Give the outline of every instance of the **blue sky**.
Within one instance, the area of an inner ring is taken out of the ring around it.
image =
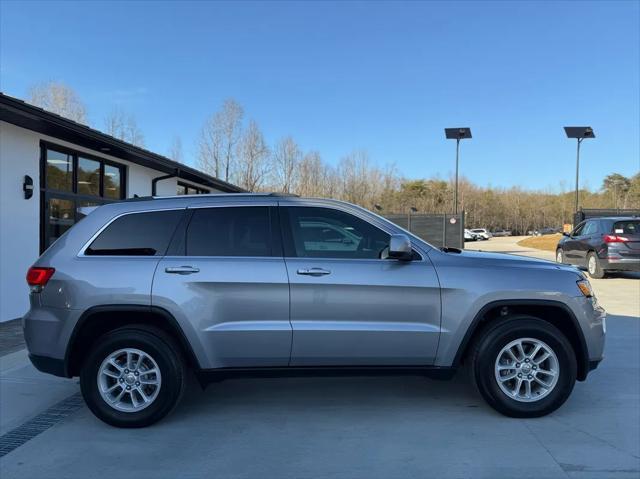
[[[366,149],[377,165],[394,164],[405,177],[449,177],[454,170],[454,142],[444,140],[443,127],[471,126],[474,138],[461,146],[461,174],[481,185],[559,189],[562,181],[570,191],[575,173],[575,143],[564,138],[563,125],[592,125],[598,138],[585,142],[581,158],[582,185],[598,189],[604,176],[613,170],[629,176],[640,170],[640,1],[604,2],[379,2],[261,3],[150,2],[0,2],[0,91],[24,98],[31,84],[58,79],[75,88],[87,105],[91,125],[103,129],[105,115],[117,105],[133,113],[144,131],[147,148],[165,154],[175,134],[181,137],[187,160],[195,159],[197,134],[204,120],[230,96],[244,105],[246,117],[256,119],[271,144],[284,135],[292,135],[304,150],[318,150],[330,164],[354,149]]]

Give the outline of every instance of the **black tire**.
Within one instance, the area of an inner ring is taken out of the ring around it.
[[[565,264],[563,249],[559,248],[556,250],[556,262],[561,264]]]
[[[100,337],[94,344],[83,365],[80,376],[81,392],[89,408],[99,419],[113,426],[128,428],[146,427],[160,420],[170,413],[177,405],[185,389],[186,381],[186,366],[178,348],[169,336],[160,331],[142,326],[131,326],[112,331]],[[102,397],[98,388],[98,371],[103,361],[112,353],[125,348],[134,348],[142,351],[151,356],[156,362],[161,374],[161,384],[155,400],[142,410],[131,412],[120,411],[112,407]]]
[[[571,393],[575,383],[577,374],[577,363],[574,351],[570,343],[561,331],[546,321],[531,316],[517,316],[498,322],[484,330],[472,348],[470,356],[471,371],[473,380],[480,393],[490,406],[500,413],[510,417],[527,418],[544,416],[556,410],[564,403]],[[550,347],[557,356],[559,368],[559,376],[555,387],[545,396],[533,402],[521,402],[507,395],[499,386],[495,374],[495,365],[499,354],[506,345],[519,338],[531,338],[540,340]]]
[[[602,268],[599,260],[597,256],[594,252],[589,252],[587,256],[587,270],[590,277],[597,279],[601,279],[606,276],[606,272]],[[592,260],[594,266],[592,268]]]

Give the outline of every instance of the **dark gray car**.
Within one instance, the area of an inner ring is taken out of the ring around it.
[[[134,427],[152,424],[172,410],[183,392],[188,368],[203,382],[245,375],[376,374],[420,374],[450,378],[461,365],[466,363],[482,396],[497,410],[509,416],[532,417],[546,414],[561,406],[571,392],[576,379],[584,380],[604,356],[605,316],[583,274],[573,267],[524,257],[436,248],[374,213],[344,202],[273,195],[242,195],[236,194],[134,200],[101,206],[63,235],[38,259],[28,274],[31,308],[22,321],[31,360],[39,370],[66,377],[80,376],[82,393],[89,407],[100,419],[117,426]]]
[[[624,271],[640,272],[640,219],[632,217],[605,217],[589,219],[578,224],[571,233],[567,234],[559,241],[556,252],[557,263],[573,264],[587,269],[591,277],[598,278],[604,278],[609,272]]]

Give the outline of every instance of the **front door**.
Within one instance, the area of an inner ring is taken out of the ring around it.
[[[382,250],[389,245],[389,232],[365,219],[366,214],[327,207],[298,205],[293,201],[288,206],[281,202],[280,211],[285,243],[285,259],[290,281],[291,319],[293,334],[291,366],[415,366],[432,364],[435,358],[440,330],[440,292],[436,273],[429,259],[416,253],[414,261],[406,262],[380,258]]]
[[[292,335],[289,319],[289,285],[280,242],[280,233],[275,216],[277,212],[275,204],[244,205],[190,208],[183,240],[179,239],[177,249],[161,260],[156,271],[153,285],[152,304],[169,310],[190,334],[190,340],[197,342],[201,366],[205,368],[287,366],[289,361]]]

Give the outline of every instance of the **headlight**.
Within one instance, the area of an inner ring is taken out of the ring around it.
[[[587,279],[583,279],[578,281],[577,280],[577,285],[580,290],[584,296],[588,298],[593,297],[593,291],[591,286],[588,280]]]

